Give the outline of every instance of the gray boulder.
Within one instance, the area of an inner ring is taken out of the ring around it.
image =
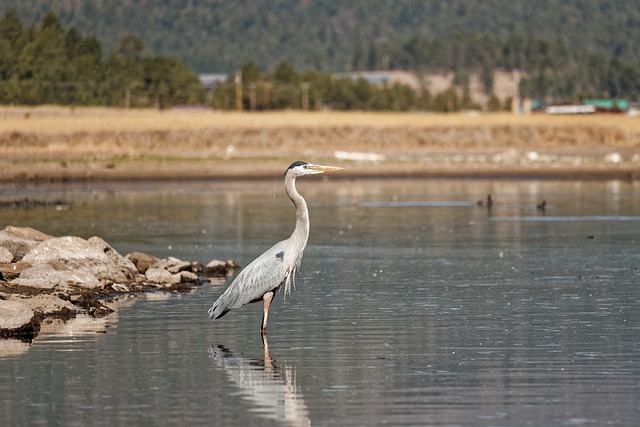
[[[135,277],[137,273],[135,266],[128,260],[120,255],[100,238],[93,238],[88,241],[78,237],[66,236],[67,237],[52,238],[41,243],[32,249],[23,257],[23,261],[27,262],[33,265],[46,264],[52,265],[58,270],[69,270],[86,272],[99,279],[105,279],[117,282],[125,282]]]
[[[19,261],[32,249],[44,241],[51,239],[53,237],[32,228],[26,227],[19,227],[7,226],[6,228],[0,231],[0,247],[2,247],[9,251],[13,256],[12,260],[7,262]]]
[[[158,262],[152,266],[156,268],[161,268],[166,270],[173,274],[178,273],[182,271],[191,271],[192,267],[192,262],[183,261],[174,257],[168,257],[157,261]]]
[[[33,310],[37,314],[47,316],[55,316],[67,319],[76,316],[77,307],[70,302],[71,301],[64,300],[55,295],[49,295],[42,294],[29,298],[16,298],[15,300],[21,302]]]
[[[99,248],[110,260],[115,269],[121,273],[125,280],[132,280],[138,273],[136,266],[127,258],[122,256],[105,241],[99,237],[95,236],[88,239],[88,242]],[[119,281],[112,277],[105,277],[112,280]]]
[[[40,329],[40,324],[34,311],[27,305],[22,302],[14,300],[0,300],[0,337],[22,337],[30,339],[36,336]]]
[[[164,285],[169,285],[181,283],[182,279],[179,274],[173,274],[164,268],[160,268],[152,267],[145,272],[145,276],[148,281],[155,284]]]
[[[63,287],[65,283],[61,275],[53,266],[46,264],[41,264],[27,268],[21,272],[19,277],[13,280],[12,283],[21,286],[44,290],[52,290],[57,287]]]
[[[14,257],[14,256],[8,249],[4,247],[0,247],[0,263],[5,264],[11,263],[13,261]]]

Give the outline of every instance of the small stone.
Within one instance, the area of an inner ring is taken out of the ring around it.
[[[156,268],[161,268],[175,274],[181,271],[190,270],[191,268],[191,263],[189,262],[183,261],[174,257],[170,257],[159,260],[153,267]]]
[[[127,255],[126,258],[130,260],[135,266],[140,273],[143,274],[151,267],[156,264],[159,260],[155,257],[151,255],[140,252],[134,252]]]
[[[180,283],[197,283],[199,280],[198,275],[194,273],[189,271],[181,271],[181,272],[177,274],[180,276]]]
[[[145,274],[145,277],[151,282],[158,283],[162,284],[173,283],[173,275],[165,269],[161,268],[157,268],[153,267],[148,269]]]
[[[130,292],[130,289],[126,286],[122,284],[113,283],[112,285],[111,283],[111,287],[114,291],[124,293]]]

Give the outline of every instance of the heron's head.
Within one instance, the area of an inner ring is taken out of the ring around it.
[[[283,180],[288,176],[293,176],[294,178],[300,176],[314,174],[318,174],[330,171],[335,171],[345,169],[340,167],[317,165],[301,161],[296,161],[290,165],[277,182],[274,191],[274,197],[276,192],[279,182]]]
[[[298,176],[313,174],[318,174],[331,171],[335,171],[344,169],[345,168],[330,166],[316,165],[301,161],[296,161],[290,165],[284,173],[282,178],[286,177],[288,174],[292,174],[297,177]]]

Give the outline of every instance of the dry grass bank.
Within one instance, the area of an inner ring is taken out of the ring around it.
[[[299,158],[317,162],[322,161],[346,165],[351,174],[361,175],[373,173],[369,162],[354,160],[354,153],[375,153],[378,157],[374,174],[451,175],[513,175],[542,176],[556,174],[603,176],[640,176],[640,118],[616,115],[567,116],[492,114],[365,113],[317,112],[236,113],[232,112],[129,110],[94,108],[45,107],[0,107],[0,179],[164,178],[254,176],[279,172],[284,164]],[[348,152],[336,158],[335,151]]]

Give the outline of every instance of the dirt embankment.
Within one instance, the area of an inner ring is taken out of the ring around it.
[[[251,114],[196,112],[171,112],[102,110],[62,111],[53,109],[57,114],[38,110],[32,113],[5,113],[0,123],[0,180],[150,179],[211,178],[248,178],[277,174],[292,161],[300,159],[320,163],[338,164],[347,168],[343,176],[502,176],[622,178],[640,178],[640,119],[620,116],[557,117],[545,116],[322,113],[267,113]]]

